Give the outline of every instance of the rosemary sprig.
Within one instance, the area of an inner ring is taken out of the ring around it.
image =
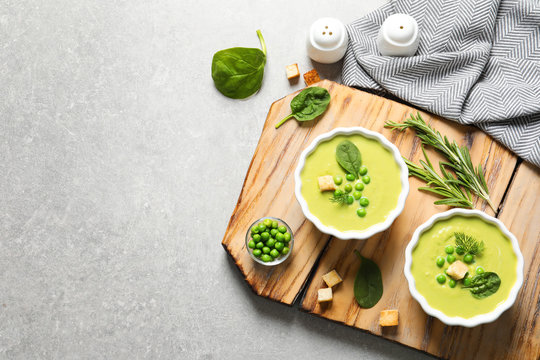
[[[395,130],[403,131],[408,128],[414,129],[424,145],[428,145],[433,147],[442,153],[449,160],[441,164],[448,166],[454,170],[462,186],[468,189],[487,202],[492,209],[496,211],[495,207],[490,197],[488,187],[484,175],[482,167],[479,163],[476,169],[472,162],[468,148],[465,146],[460,147],[455,141],[450,142],[446,136],[442,136],[439,131],[435,130],[424,121],[418,112],[416,116],[412,115],[403,123],[398,123],[390,121],[386,122],[385,127]]]
[[[455,232],[454,234],[455,238],[455,242],[456,246],[462,247],[466,253],[470,253],[472,255],[477,255],[481,254],[484,249],[484,245],[483,241],[478,241],[473,237],[460,232]]]
[[[447,171],[442,163],[439,164],[441,172],[443,174],[442,178],[435,170],[425,151],[424,147],[422,145],[422,151],[426,161],[420,160],[421,167],[417,165],[405,158],[403,158],[408,167],[410,176],[414,176],[426,182],[427,186],[417,188],[420,190],[428,191],[434,193],[443,197],[444,199],[433,202],[438,205],[447,205],[456,207],[469,208],[473,207],[469,192],[465,193],[459,185],[462,185],[461,181],[455,178],[451,173]]]

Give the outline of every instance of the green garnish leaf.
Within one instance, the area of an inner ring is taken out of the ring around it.
[[[360,176],[359,172],[362,165],[361,155],[359,149],[352,142],[348,140],[344,140],[337,145],[336,152],[336,159],[338,163],[343,169],[349,173],[353,174],[357,178],[361,177]]]
[[[212,78],[217,89],[224,95],[231,98],[238,99],[246,98],[252,95],[260,89],[262,83],[266,61],[266,46],[260,30],[257,30],[257,34],[261,43],[262,49],[237,47],[219,51],[214,54],[212,62]]]
[[[463,286],[462,288],[469,289],[472,295],[476,298],[480,299],[485,298],[497,292],[499,288],[501,283],[501,279],[496,273],[492,272],[486,272],[481,274],[475,275],[471,280],[471,284],[467,286]]]
[[[441,135],[441,133],[425,123],[419,113],[415,116],[411,114],[410,118],[403,123],[399,123],[388,121],[385,123],[385,127],[395,130],[403,131],[409,128],[415,130],[417,137],[421,139],[423,145],[428,145],[434,147],[447,158],[448,162],[440,162],[441,170],[443,174],[443,178],[452,177],[452,179],[444,179],[447,184],[453,183],[454,187],[459,188],[461,185],[467,192],[471,191],[481,198],[485,200],[494,211],[496,211],[495,207],[490,197],[488,188],[481,165],[475,167],[472,162],[469,150],[464,146],[460,147],[455,141],[450,142],[446,136]],[[448,205],[459,207],[468,207],[472,208],[472,206],[465,206],[463,201],[445,203]],[[457,179],[447,173],[444,167],[449,167],[455,172]],[[410,174],[423,180],[423,176],[418,176],[411,171],[411,166],[409,166]],[[444,194],[438,194],[443,197],[449,197]],[[453,195],[448,198],[456,199]]]
[[[455,245],[461,247],[467,253],[474,255],[480,255],[484,249],[484,244],[482,240],[480,242],[473,237],[460,232],[454,232],[455,240]]]
[[[292,113],[280,121],[275,127],[277,129],[286,121],[293,117],[300,122],[309,121],[314,119],[326,111],[327,108],[330,101],[330,94],[325,88],[319,87],[308,87],[293,98],[290,105]]]
[[[354,284],[354,295],[361,308],[370,308],[376,305],[382,296],[383,292],[382,276],[379,268],[375,262],[362,256],[357,250],[353,250],[361,261],[361,264],[356,276]]]

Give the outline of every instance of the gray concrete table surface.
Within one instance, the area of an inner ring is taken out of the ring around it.
[[[381,5],[386,1],[251,1],[126,1],[4,0],[0,5],[0,359],[131,359],[156,358],[207,359],[410,359],[427,357],[421,353],[362,332],[313,316],[253,295],[220,245],[271,102],[303,87],[303,81],[291,87],[284,74],[284,65],[298,62],[303,73],[313,67],[304,50],[305,32],[311,22],[322,16],[334,16],[348,23]],[[229,100],[215,90],[209,73],[213,52],[233,46],[259,47],[255,31],[260,28],[266,40],[269,53],[262,90],[248,101]],[[318,66],[323,77],[339,80],[340,66]]]

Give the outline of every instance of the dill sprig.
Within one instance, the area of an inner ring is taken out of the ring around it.
[[[477,255],[481,254],[484,249],[484,244],[482,240],[480,242],[473,237],[460,232],[455,232],[454,234],[455,238],[455,242],[456,246],[462,247],[465,252],[473,255]]]
[[[347,204],[347,200],[348,194],[343,192],[336,194],[334,191],[334,193],[330,199],[331,202],[343,205]]]
[[[417,188],[420,190],[428,191],[434,193],[443,197],[444,199],[433,202],[438,205],[446,205],[464,208],[472,208],[473,206],[469,192],[465,193],[460,186],[461,182],[457,179],[451,173],[446,170],[443,164],[438,164],[443,175],[442,178],[435,170],[425,151],[424,147],[422,145],[422,151],[426,161],[420,160],[421,166],[416,165],[407,159],[403,158],[408,167],[410,176],[414,176],[426,182],[427,186]]]
[[[385,123],[385,127],[395,130],[403,131],[408,128],[414,129],[424,145],[428,145],[433,147],[443,154],[449,161],[440,163],[453,169],[459,180],[461,185],[474,193],[481,198],[485,200],[494,211],[496,211],[495,207],[489,195],[489,191],[481,164],[476,167],[473,165],[468,148],[465,146],[460,147],[455,141],[450,142],[446,136],[442,136],[439,131],[426,124],[418,112],[415,118],[411,113],[410,118],[403,123],[399,123],[388,121]]]

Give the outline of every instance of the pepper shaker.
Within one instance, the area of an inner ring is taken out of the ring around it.
[[[390,16],[385,20],[380,28],[377,39],[377,45],[381,55],[390,56],[411,56],[415,54],[418,48],[419,42],[418,29],[418,25],[415,19],[409,15],[405,14],[395,14]]]

